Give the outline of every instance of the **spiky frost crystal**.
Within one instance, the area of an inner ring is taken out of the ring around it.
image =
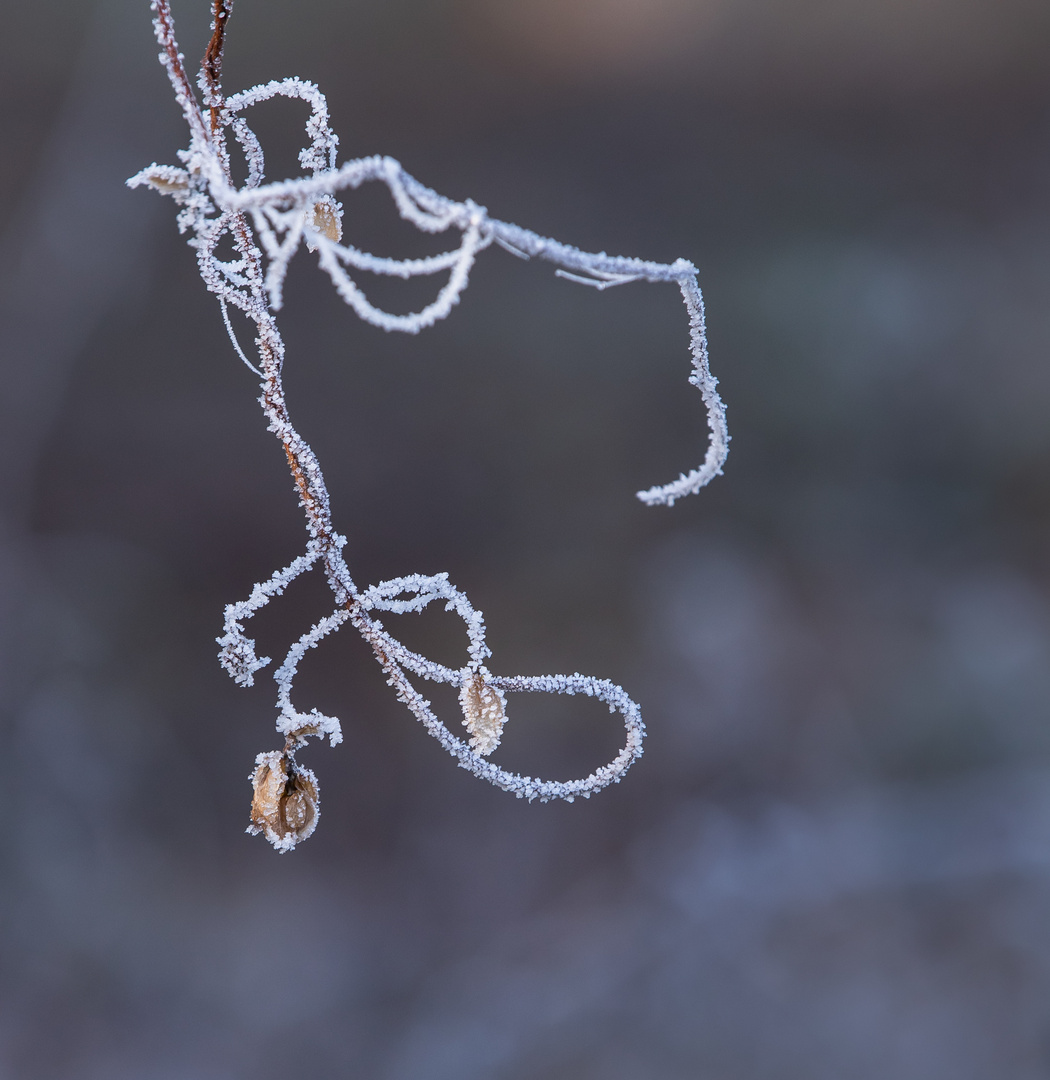
[[[341,296],[361,318],[383,329],[417,333],[448,315],[465,287],[476,255],[494,243],[520,257],[553,262],[558,276],[602,290],[635,281],[676,283],[688,313],[693,382],[707,406],[710,441],[703,465],[678,480],[637,493],[646,504],[668,504],[698,490],[720,473],[728,448],[724,409],[708,366],[703,303],[695,266],[681,259],[669,264],[585,252],[493,218],[477,203],[447,199],[416,181],[392,157],[372,156],[336,164],[338,139],[330,129],[326,99],[315,85],[297,78],[274,81],[226,98],[220,84],[222,48],[233,0],[213,0],[213,34],[198,77],[203,107],[186,76],[167,0],[153,0],[154,24],[164,65],[190,130],[190,146],[179,154],[183,166],[151,165],[127,181],[173,197],[179,206],[178,225],[196,251],[202,280],[218,298],[235,352],[261,378],[261,404],[271,430],[283,444],[310,535],[305,554],[253,589],[248,599],[227,606],[219,660],[238,684],[248,686],[271,659],[257,656],[243,624],[301,574],[320,564],[333,594],[335,609],[292,645],[274,676],[278,686],[278,731],[285,736],[284,749],[259,754],[252,777],[254,794],[249,832],[263,832],[279,851],[288,851],[313,831],[318,817],[317,779],[294,759],[310,735],[341,742],[340,721],[315,711],[299,712],[290,699],[297,667],[306,651],[349,622],[371,646],[397,696],[463,768],[522,799],[583,798],[620,779],[641,752],[644,728],[638,707],[615,683],[585,675],[501,676],[490,672],[483,617],[445,575],[407,575],[359,590],[341,554],[346,540],[334,530],[327,488],[315,454],[289,421],[281,376],[285,348],[275,320],[290,259],[302,244],[315,254]],[[568,781],[541,780],[505,771],[487,758],[498,745],[507,717],[507,693],[583,694],[600,700],[623,718],[627,742],[614,760],[583,779]],[[459,243],[442,254],[418,259],[391,259],[341,243],[343,209],[337,194],[369,182],[385,184],[401,216],[425,233],[459,233]],[[297,98],[310,105],[306,145],[298,155],[304,176],[265,184],[263,149],[242,113],[273,97]],[[459,668],[448,668],[404,647],[374,614],[419,612],[435,601],[464,620],[467,661]],[[361,273],[404,278],[448,274],[432,302],[408,316],[387,313],[371,303],[358,282]],[[469,742],[464,742],[440,721],[408,676],[457,686]],[[229,305],[239,309],[257,326],[258,367],[242,351],[227,314]],[[231,180],[229,135],[245,154],[249,176],[239,188]],[[235,256],[224,260],[216,254],[223,239],[231,239]]]

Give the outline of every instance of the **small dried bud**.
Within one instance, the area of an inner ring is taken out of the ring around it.
[[[341,215],[341,208],[336,200],[330,195],[326,195],[318,199],[309,218],[309,223],[313,230],[322,235],[332,242],[339,242],[342,236]],[[311,244],[308,231],[307,238],[307,244],[310,250],[316,250],[316,245]]]
[[[267,839],[279,852],[290,851],[299,842],[309,837],[315,829],[319,815],[317,781],[312,771],[299,766],[285,753],[278,751],[260,753],[256,759],[257,767],[251,777],[254,793],[251,808],[251,823],[247,831],[254,835],[265,833]]]
[[[137,186],[143,183],[162,194],[175,196],[177,200],[189,192],[190,182],[190,177],[187,171],[178,167],[153,165],[143,170],[129,181],[130,186]]]
[[[492,753],[499,744],[506,718],[504,697],[501,691],[487,684],[481,672],[473,672],[465,678],[461,688],[459,699],[464,715],[463,723],[471,735],[469,744],[479,755],[486,756]]]

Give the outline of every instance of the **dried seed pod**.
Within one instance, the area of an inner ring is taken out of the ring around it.
[[[482,672],[469,673],[462,683],[459,699],[464,715],[463,723],[471,735],[469,744],[479,755],[486,756],[492,753],[499,744],[506,718],[505,701],[502,692],[487,683]]]
[[[138,173],[134,180],[146,184],[151,188],[163,194],[172,195],[178,198],[188,193],[190,177],[186,170],[171,166],[162,166],[154,165]]]
[[[341,220],[342,212],[339,203],[330,195],[324,195],[314,204],[310,222],[311,227],[329,240],[337,243],[341,240],[342,232]],[[311,250],[314,250],[307,235],[307,243]]]
[[[254,835],[262,833],[277,850],[282,852],[292,850],[297,843],[309,837],[315,829],[319,815],[317,781],[313,772],[296,764],[288,754],[278,751],[260,753],[256,759],[256,768],[251,777],[254,793],[251,808],[251,822],[247,831]]]

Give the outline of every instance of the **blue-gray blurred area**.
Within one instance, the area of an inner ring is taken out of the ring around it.
[[[671,509],[643,507],[632,494],[698,464],[706,438],[700,395],[689,386],[686,315],[673,287],[583,288],[494,248],[482,254],[453,317],[415,339],[361,325],[303,253],[294,263],[283,318],[291,415],[320,454],[357,582],[445,570],[485,613],[498,673],[586,672],[621,683],[644,707],[648,751],[622,784],[576,805],[519,802],[461,771],[394,699],[367,647],[347,628],[306,659],[296,703],[342,716],[346,743],[302,752],[319,777],[324,811],[316,836],[287,856],[245,834],[254,754],[278,747],[271,679],[241,691],[215,661],[223,607],[302,551],[306,536],[282,455],[165,199],[122,182],[149,162],[173,163],[187,137],[157,59],[146,0],[45,0],[7,5],[1,18],[0,641],[3,789],[0,835],[0,1077],[9,1080],[271,1080],[292,1075],[405,1080],[1037,1080],[1050,1065],[1050,5],[1027,0],[237,0],[224,66],[229,90],[296,73],[326,90],[343,157],[388,153],[441,193],[586,249],[698,264],[734,443],[723,478]],[[584,776],[621,745],[615,719],[591,701],[514,699],[500,762],[534,776]],[[346,197],[346,238],[385,255],[431,251],[395,215],[382,189]],[[256,619],[260,650],[277,657],[330,606],[322,582],[305,578]],[[255,115],[274,178],[293,170],[302,108],[274,102]],[[457,618],[400,616],[405,640],[452,664],[466,654]],[[180,0],[174,11],[186,56],[202,54],[209,23],[207,0]],[[408,311],[427,294],[398,281],[367,285],[392,310]],[[434,704],[456,728],[456,699],[436,689]]]

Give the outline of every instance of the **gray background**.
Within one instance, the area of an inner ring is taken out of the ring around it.
[[[1050,1076],[1050,13],[1044,0],[356,0],[237,0],[225,59],[228,89],[298,73],[327,91],[343,157],[386,152],[439,191],[584,248],[698,264],[734,442],[724,478],[671,510],[644,508],[632,494],[698,463],[705,434],[699,395],[688,387],[685,315],[673,288],[633,285],[600,295],[492,249],[451,319],[414,340],[361,325],[304,256],[294,263],[284,320],[291,413],[322,458],[357,581],[445,570],[485,613],[498,672],[581,671],[617,680],[644,706],[648,751],[623,784],[586,803],[527,806],[459,771],[392,697],[366,647],[344,631],[307,659],[298,699],[343,717],[345,745],[303,752],[322,784],[319,832],[290,856],[244,835],[254,753],[277,746],[269,678],[247,693],[228,681],[213,657],[224,605],[301,551],[304,535],[284,464],[165,200],[122,182],[149,161],[172,162],[187,139],[158,64],[145,2],[44,0],[3,10],[0,277],[0,709],[4,754],[0,878],[0,1076],[30,1080],[267,1080],[292,1074],[395,1080],[1023,1080]],[[500,761],[530,774],[582,776],[619,746],[616,725],[592,702],[516,700]],[[425,250],[374,189],[347,199],[347,237],[390,255]],[[275,656],[328,608],[321,583],[304,579],[257,620],[260,647]],[[274,177],[291,171],[301,110],[281,103],[256,113]],[[405,637],[450,663],[463,653],[457,620],[437,614],[404,626]],[[207,40],[207,4],[182,2],[174,14],[190,62]],[[386,282],[371,293],[404,312],[423,294]],[[455,701],[433,695],[452,723]]]

